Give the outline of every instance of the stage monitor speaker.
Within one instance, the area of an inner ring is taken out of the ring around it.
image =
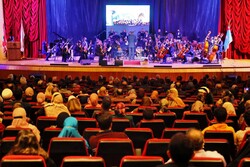
[[[92,61],[93,60],[86,59],[85,60],[81,60],[80,64],[83,65],[91,65]]]
[[[210,68],[221,68],[221,65],[219,64],[206,64],[204,65],[203,66],[203,67]]]
[[[65,63],[59,64],[61,63],[50,63],[51,66],[67,66],[69,65]]]
[[[102,66],[107,66],[107,60],[103,60],[99,62],[99,65]]]
[[[161,68],[172,68],[172,65],[154,65],[154,67]]]
[[[115,66],[123,66],[123,60],[115,60]]]

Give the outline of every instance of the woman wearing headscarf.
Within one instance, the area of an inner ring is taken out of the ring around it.
[[[55,92],[52,96],[51,103],[49,103],[45,105],[44,106],[45,115],[47,116],[56,117],[62,112],[66,112],[70,114],[69,110],[68,109],[64,104],[63,102],[63,98],[62,96],[59,92]]]
[[[69,117],[64,120],[63,128],[58,137],[70,137],[83,138],[80,134],[78,130],[78,122],[76,118],[74,117]],[[85,140],[86,148],[89,149],[89,145],[87,141],[84,139]]]
[[[12,125],[7,126],[7,128],[27,128],[31,129],[33,133],[34,133],[37,138],[37,139],[40,143],[40,137],[41,139],[40,132],[37,127],[33,125],[28,123],[27,120],[26,113],[25,109],[21,107],[18,107],[14,109],[12,114],[13,118],[13,120],[11,124]]]
[[[167,98],[166,98],[168,102],[166,103],[168,104],[167,107],[185,107],[185,104],[181,98],[179,98],[178,94],[178,90],[175,88],[171,88],[168,93]]]

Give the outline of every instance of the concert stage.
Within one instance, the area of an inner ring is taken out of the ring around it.
[[[12,73],[18,75],[22,74],[25,76],[32,74],[36,75],[45,74],[48,76],[46,77],[58,76],[58,78],[62,78],[66,75],[70,75],[73,77],[86,75],[85,76],[89,75],[93,79],[97,79],[100,74],[107,77],[112,76],[121,78],[123,76],[131,76],[135,75],[143,78],[146,74],[150,77],[155,77],[156,74],[160,74],[161,78],[166,76],[174,80],[178,75],[182,75],[184,80],[187,80],[190,75],[192,75],[198,79],[202,78],[206,74],[211,76],[215,75],[217,78],[221,78],[226,75],[237,76],[235,75],[241,76],[243,80],[246,80],[249,74],[250,68],[250,60],[238,60],[230,59],[224,60],[219,64],[187,64],[175,63],[171,64],[149,63],[144,64],[138,60],[133,61],[125,60],[123,61],[123,65],[119,66],[111,65],[104,66],[100,66],[97,60],[93,60],[85,61],[87,63],[78,64],[77,59],[73,62],[62,63],[59,59],[55,60],[45,61],[45,59],[27,59],[23,60],[10,61],[4,60],[0,61],[0,67],[1,71],[0,76],[2,78],[6,78],[8,74]]]

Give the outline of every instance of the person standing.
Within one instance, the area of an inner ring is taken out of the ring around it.
[[[129,58],[130,60],[134,60],[135,52],[135,48],[136,36],[134,35],[134,31],[130,31],[129,35],[128,36],[128,42],[129,54]]]

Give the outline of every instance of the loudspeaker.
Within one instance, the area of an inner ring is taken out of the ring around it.
[[[115,60],[115,66],[123,66],[123,60]]]
[[[107,66],[107,60],[101,60],[103,61],[99,61],[99,65],[102,66]]]
[[[58,64],[60,63],[50,63],[51,66],[68,66],[68,64],[66,63]]]

